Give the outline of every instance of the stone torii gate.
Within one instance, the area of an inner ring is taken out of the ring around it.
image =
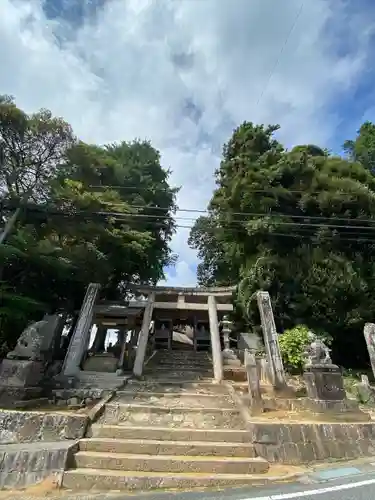
[[[209,287],[205,288],[193,287],[189,288],[179,287],[168,287],[158,286],[154,287],[142,286],[133,286],[132,289],[136,294],[140,294],[147,297],[147,303],[144,314],[133,371],[134,375],[138,376],[142,376],[149,333],[149,326],[152,318],[157,317],[160,313],[180,316],[184,313],[197,314],[202,318],[208,317],[210,334],[214,376],[215,380],[219,383],[223,378],[223,364],[220,340],[219,327],[219,317],[234,310],[231,301],[232,295],[235,287]]]
[[[142,376],[147,346],[149,341],[150,323],[161,314],[168,315],[175,319],[181,319],[188,314],[198,317],[200,321],[206,321],[209,326],[209,334],[212,354],[214,377],[218,383],[223,379],[223,362],[219,330],[219,321],[223,319],[223,316],[233,310],[231,299],[235,287],[217,287],[201,288],[197,287],[185,288],[180,287],[144,286],[135,285],[130,288],[134,295],[146,297],[146,300],[135,300],[133,305],[144,310],[142,324],[139,334],[133,370],[134,376]],[[100,288],[100,284],[92,283],[88,286],[76,327],[72,337],[64,363],[62,374],[68,377],[79,377],[81,363],[88,346],[94,315],[94,311]],[[128,306],[132,307],[132,301],[128,301]]]

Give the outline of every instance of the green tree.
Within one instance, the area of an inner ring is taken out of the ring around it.
[[[228,267],[227,280],[232,284],[238,284],[237,302],[250,328],[257,330],[260,323],[255,298],[256,291],[260,289],[269,291],[272,298],[277,325],[280,331],[291,328],[297,324],[306,324],[309,328],[326,331],[334,340],[334,352],[343,359],[345,349],[352,354],[352,362],[356,362],[355,357],[365,359],[362,330],[364,321],[371,319],[371,312],[375,305],[374,283],[375,257],[374,253],[375,189],[374,177],[361,164],[330,156],[318,147],[302,146],[288,152],[272,137],[278,126],[266,127],[245,123],[236,130],[223,151],[223,159],[216,175],[217,186],[209,206],[209,215],[205,227],[210,229],[210,236],[204,236],[201,223],[195,226],[191,242],[203,258],[206,274],[199,275],[215,283],[217,266],[223,259],[232,264]],[[205,242],[214,237],[216,247],[206,247]],[[218,277],[220,281],[224,281],[222,272]],[[220,249],[216,257],[214,249]]]
[[[373,173],[375,173],[375,126],[372,122],[366,121],[360,128],[357,133],[355,140],[346,140],[343,146],[350,160],[360,162],[365,167]]]
[[[3,99],[0,103],[3,108],[2,132],[5,169],[0,180],[5,224],[11,220],[15,209],[22,205],[22,217],[13,220],[13,227],[4,243],[0,245],[0,263],[2,270],[0,313],[1,333],[0,343],[14,344],[23,323],[40,317],[41,311],[52,312],[62,309],[72,312],[80,307],[85,288],[91,280],[102,283],[101,298],[114,300],[126,297],[129,282],[153,284],[163,277],[163,267],[174,260],[169,245],[175,226],[173,217],[177,190],[168,186],[170,172],[161,167],[159,153],[147,142],[141,141],[105,146],[89,145],[75,140],[69,126],[46,111],[28,116],[16,107],[12,99]],[[45,156],[47,146],[51,153]]]

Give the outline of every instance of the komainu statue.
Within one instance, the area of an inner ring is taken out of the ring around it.
[[[55,332],[58,327],[60,319],[58,315],[46,315],[42,320],[30,324],[21,334],[13,351],[9,352],[7,356],[8,359],[19,359],[37,361],[46,361],[54,340]]]
[[[309,339],[311,342],[305,352],[305,365],[312,365],[333,364],[330,356],[330,349],[326,345],[323,340],[319,338],[313,333],[309,331]]]

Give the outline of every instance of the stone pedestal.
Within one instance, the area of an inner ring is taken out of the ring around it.
[[[370,419],[369,415],[361,411],[356,401],[347,399],[343,383],[343,378],[340,370],[338,366],[333,364],[318,364],[314,365],[309,365],[305,366],[304,380],[305,380],[308,399],[309,401],[308,406],[311,411],[316,414],[328,414],[338,420],[356,420],[365,421]]]
[[[345,399],[346,395],[343,383],[343,378],[340,370],[337,365],[329,364],[318,364],[316,365],[309,365],[305,366],[304,378],[306,385],[307,395],[310,399],[317,400],[321,400],[340,401]]]
[[[0,367],[0,406],[5,407],[16,405],[17,402],[37,398],[41,395],[42,390],[39,385],[43,379],[44,371],[44,366],[42,362],[38,361],[8,359],[4,359]]]

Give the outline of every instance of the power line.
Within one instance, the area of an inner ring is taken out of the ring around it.
[[[320,220],[353,222],[374,224],[375,220],[346,218],[340,217],[328,217],[301,215],[293,215],[277,213],[238,213],[239,216],[262,217],[269,220],[270,224],[276,224],[281,226],[304,227],[338,229],[375,230],[375,226],[366,226],[354,224],[339,224],[307,222],[287,222],[276,220],[279,217]],[[143,219],[146,223],[148,219],[157,219],[162,218],[165,222],[179,220],[195,222],[195,218],[168,215],[168,216],[112,211],[73,210],[74,212],[63,211],[56,209],[51,210],[47,207],[23,205],[28,211],[66,217],[92,216],[107,217],[113,217],[117,219],[126,221],[128,218],[139,219]],[[223,222],[224,228],[236,224],[244,224],[252,222],[252,219],[246,219],[242,218]],[[195,212],[194,210],[186,209],[187,212]],[[187,228],[192,228],[195,226],[183,226]],[[217,229],[223,229],[218,224]],[[236,216],[236,213],[231,214]]]
[[[275,63],[272,69],[259,97],[256,104],[256,108],[258,108],[260,102],[264,94],[268,88],[270,82],[278,66],[284,51],[287,45],[291,35],[294,30],[301,15],[304,5],[304,1],[302,1],[300,8],[292,24],[285,40],[276,59]]]
[[[300,234],[286,233],[271,231],[266,232],[268,228],[264,228],[264,232],[261,231],[253,235],[254,237],[258,236],[263,238],[275,236],[297,238],[301,239],[306,238],[310,239],[314,238],[320,241],[325,240],[332,240],[336,239],[340,241],[355,242],[370,242],[375,244],[375,233],[374,239],[368,238],[361,238],[361,236],[369,236],[363,233],[363,230],[368,231],[375,229],[375,227],[355,226],[346,226],[342,225],[333,227],[344,229],[357,229],[362,231],[349,233],[345,231],[342,235],[336,232],[332,235],[311,233]],[[96,216],[103,217],[113,216],[114,215],[106,212],[91,212],[67,213],[56,211],[49,211],[34,209],[32,211],[47,215],[51,215],[74,219],[81,218],[85,220],[92,219]],[[281,223],[281,225],[289,225],[301,231],[311,229],[309,228],[331,229],[333,226],[315,224],[287,223]],[[139,222],[143,222],[136,218],[137,214],[128,214],[116,213],[115,220],[122,223]],[[145,230],[152,228],[157,229],[164,229],[168,227],[168,223],[155,221],[149,222],[146,221],[148,227],[144,227]],[[212,231],[228,232],[232,229],[238,229],[229,227],[212,226],[204,229],[209,232]],[[172,229],[194,229],[192,225],[175,224]],[[131,217],[135,217],[135,220],[127,220],[123,218],[127,216]],[[236,223],[241,223],[244,221],[233,221]],[[354,238],[345,237],[350,235]],[[245,229],[247,227],[241,226]]]

